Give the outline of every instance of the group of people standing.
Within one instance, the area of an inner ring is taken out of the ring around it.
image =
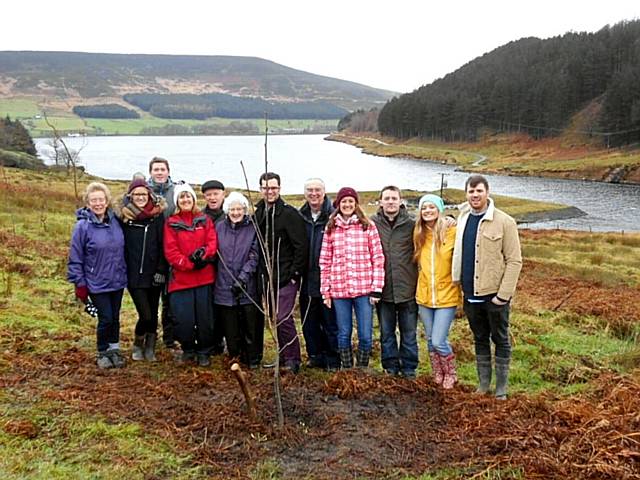
[[[171,181],[167,160],[156,157],[149,164],[150,179],[135,175],[126,193],[114,203],[106,185],[96,182],[89,184],[71,241],[68,278],[75,286],[77,297],[85,303],[91,300],[97,309],[97,364],[101,369],[125,366],[119,343],[119,314],[124,288],[128,288],[138,314],[131,359],[155,361],[159,303],[162,298],[163,340],[167,347],[176,349],[176,361],[210,365],[210,356],[224,351],[254,369],[262,364],[265,314],[275,318],[280,368],[297,374],[301,365],[301,348],[294,315],[297,299],[309,367],[333,370],[369,366],[373,345],[373,308],[379,321],[382,367],[386,373],[415,379],[418,362],[417,319],[424,324],[434,382],[449,390],[457,383],[455,356],[447,337],[457,309],[462,302],[474,337],[480,393],[490,391],[492,372],[491,341],[495,344],[496,398],[506,399],[510,359],[509,308],[522,263],[517,228],[513,219],[495,207],[486,178],[473,174],[465,184],[467,199],[457,220],[445,216],[443,198],[428,193],[419,200],[416,218],[406,210],[399,187],[388,186],[381,189],[378,212],[369,218],[361,207],[358,193],[350,187],[340,189],[333,203],[326,195],[324,182],[318,178],[307,179],[304,186],[305,203],[298,211],[280,197],[281,178],[271,171],[260,175],[261,198],[251,215],[248,198],[235,191],[225,196],[225,185],[214,179],[201,185],[207,206],[201,211],[191,185]],[[354,356],[352,337],[354,313],[358,340]]]

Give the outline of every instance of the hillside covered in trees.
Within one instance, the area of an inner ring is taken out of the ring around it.
[[[249,98],[217,93],[199,95],[187,94],[128,94],[124,96],[124,100],[131,104],[160,118],[181,119],[203,119],[214,117],[242,119],[249,118],[261,118],[266,112],[271,119],[336,119],[346,114],[348,111],[324,101],[312,102],[271,102],[258,98]]]
[[[37,168],[42,166],[42,162],[36,157],[36,148],[32,139],[26,128],[17,120],[12,120],[8,116],[5,118],[0,118],[0,165],[23,168]]]
[[[381,110],[378,121],[379,132],[401,138],[418,137],[449,141],[474,141],[484,130],[525,132],[536,138],[556,135],[569,125],[578,113],[583,113],[580,128],[583,133],[599,137],[605,145],[622,145],[640,141],[640,20],[635,20],[604,27],[596,33],[574,32],[547,39],[525,38],[506,44],[470,62],[447,76],[412,92],[392,99]]]
[[[27,153],[31,155],[36,155],[36,149],[32,139],[25,127],[18,121],[8,117],[4,118],[0,118],[0,149],[10,150],[14,151]]]

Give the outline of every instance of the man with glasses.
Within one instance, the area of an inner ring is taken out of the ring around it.
[[[308,257],[307,235],[304,220],[296,209],[284,202],[280,196],[280,176],[272,172],[266,172],[260,176],[260,185],[262,200],[256,205],[255,218],[264,242],[265,249],[262,253],[263,267],[269,266],[272,272],[272,286],[269,282],[266,267],[258,278],[259,285],[268,301],[271,302],[270,288],[277,289],[276,296],[277,305],[269,305],[276,310],[276,322],[280,361],[286,370],[298,373],[301,361],[300,345],[294,320],[293,313],[295,302],[301,279]]]

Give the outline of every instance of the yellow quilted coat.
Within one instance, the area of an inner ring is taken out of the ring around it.
[[[428,231],[419,259],[419,270],[416,294],[416,300],[418,304],[431,308],[441,308],[458,306],[461,302],[461,295],[460,286],[453,283],[452,278],[452,261],[456,232],[456,227],[449,227],[446,232],[444,244],[437,250],[432,232]]]

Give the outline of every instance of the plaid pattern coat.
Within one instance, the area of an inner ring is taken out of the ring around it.
[[[382,292],[384,286],[385,274],[384,270],[385,260],[377,228],[372,222],[365,231],[355,215],[345,220],[338,214],[333,231],[326,231],[323,239],[319,261],[321,272],[321,293],[324,299],[331,298],[354,298],[359,296],[368,295],[372,292]]]

